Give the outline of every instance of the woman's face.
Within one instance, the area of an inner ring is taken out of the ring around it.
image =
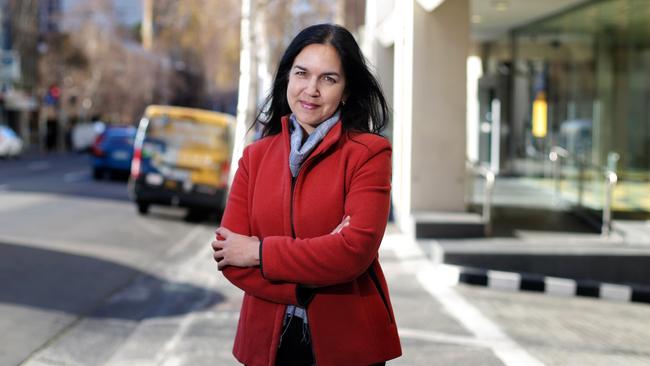
[[[291,110],[301,125],[307,133],[311,133],[318,125],[334,114],[342,100],[346,84],[340,59],[336,50],[330,44],[312,44],[307,46],[297,55],[289,72],[289,80],[287,90],[287,99]]]

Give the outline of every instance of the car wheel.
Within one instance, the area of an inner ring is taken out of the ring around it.
[[[103,170],[99,168],[93,168],[92,173],[93,179],[98,180],[102,179],[104,174]]]
[[[144,202],[138,202],[137,205],[138,213],[142,215],[146,215],[149,211],[149,204]]]

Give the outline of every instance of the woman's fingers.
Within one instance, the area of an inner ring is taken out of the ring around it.
[[[227,239],[230,235],[232,232],[226,228],[224,227],[219,227],[215,232],[217,238],[222,239]],[[220,237],[222,238],[219,238]]]
[[[215,251],[223,248],[223,242],[218,240],[215,240],[211,242],[212,249],[215,250]]]
[[[227,265],[228,267],[228,263],[224,260],[219,260],[217,266],[218,266],[218,270],[223,270]]]
[[[211,244],[213,251],[213,257],[216,262],[219,263],[219,269],[221,269],[221,262],[224,262],[224,255],[225,257],[224,248],[224,241],[217,240],[213,240]]]
[[[332,234],[336,234],[340,232],[343,228],[349,226],[350,222],[350,216],[346,216],[342,221],[331,233]]]

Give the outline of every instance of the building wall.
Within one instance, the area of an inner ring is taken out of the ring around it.
[[[466,63],[469,50],[470,29],[469,24],[469,0],[455,0],[444,2],[430,13],[418,5],[414,6],[413,106],[412,176],[412,190],[411,203],[413,211],[465,211],[464,194],[466,137]]]
[[[396,222],[403,231],[411,233],[414,215],[423,212],[459,212],[465,210],[466,111],[467,89],[466,63],[469,51],[470,34],[469,19],[469,0],[444,1],[431,11],[427,11],[415,0],[396,3],[381,1],[377,7],[368,6],[366,35],[371,39],[366,41],[368,54],[393,105],[393,205]],[[393,11],[388,16],[386,10],[387,6]],[[392,83],[386,78],[392,76]]]

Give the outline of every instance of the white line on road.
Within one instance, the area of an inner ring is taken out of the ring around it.
[[[210,297],[206,291],[203,297],[192,305],[192,308],[188,310],[188,314],[182,320],[172,338],[168,340],[159,352],[157,352],[157,356],[154,365],[172,366],[183,365],[182,359],[178,356],[174,356],[176,350],[183,339],[185,339],[190,327],[197,317],[194,311],[206,307],[210,300]],[[198,250],[187,263],[187,268],[196,268],[196,263],[205,260],[207,250]],[[200,249],[207,249],[210,245],[211,239]],[[183,243],[183,247],[188,246],[191,241],[189,239],[187,243]],[[195,230],[201,228],[197,226]],[[191,236],[189,234],[186,238]],[[195,233],[192,237],[196,236]]]
[[[190,246],[192,242],[202,231],[202,227],[197,225],[179,242],[176,244],[171,246],[165,253],[166,258],[170,258],[176,255]]]
[[[41,161],[36,161],[31,163],[27,165],[27,169],[30,170],[36,171],[37,170],[42,170],[46,169],[50,167],[50,163],[47,161],[43,160]]]
[[[400,338],[407,338],[432,342],[466,346],[490,348],[492,346],[492,342],[478,339],[474,337],[467,336],[453,335],[439,332],[408,328],[401,328],[400,326],[399,331]]]
[[[84,180],[88,178],[90,173],[86,170],[81,170],[83,171],[70,172],[63,175],[63,178],[64,182],[69,183]]]
[[[166,236],[166,233],[159,226],[151,224],[149,221],[149,218],[145,217],[138,217],[135,221],[136,224],[148,232],[157,236]]]
[[[415,274],[422,286],[443,305],[447,312],[457,320],[468,330],[475,335],[481,344],[486,344],[506,366],[524,365],[531,366],[544,366],[541,362],[533,357],[514,341],[505,334],[495,323],[490,320],[458,294],[446,279],[441,280],[439,265],[427,260],[424,254],[415,241],[407,235],[391,234],[385,236],[383,244],[387,244],[385,249],[393,249],[406,271]]]

